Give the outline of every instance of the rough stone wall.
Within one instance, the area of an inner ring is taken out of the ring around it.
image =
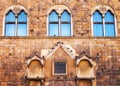
[[[0,35],[4,34],[3,33],[3,23],[5,12],[11,5],[21,5],[25,7],[28,12],[28,19],[29,17],[28,24],[29,28],[28,30],[29,36],[47,36],[47,15],[48,15],[47,13],[50,8],[55,5],[61,4],[66,6],[70,9],[72,17],[73,29],[73,35],[76,36],[91,36],[91,18],[92,12],[96,6],[101,5],[107,5],[111,7],[114,10],[115,16],[117,20],[117,29],[118,35],[119,37],[120,29],[119,31],[120,26],[119,21],[120,21],[120,17],[119,12],[120,9],[119,2],[120,4],[119,0],[60,0],[62,2],[59,2],[59,0],[28,0],[11,0],[7,1],[5,0],[1,0],[0,5],[0,23],[1,21],[0,26],[1,30],[0,31]]]
[[[96,68],[95,72],[96,76],[97,86],[103,86],[101,85],[112,86],[119,86],[120,84],[119,82],[120,78],[120,73],[119,75],[120,67],[120,63],[119,65],[120,60],[119,56],[120,52],[120,48],[119,39],[97,39],[97,40],[93,38],[89,39],[85,38],[81,38],[81,39],[76,37],[74,38],[64,38],[56,39],[52,38],[48,39],[47,37],[45,38],[36,38],[38,39],[32,38],[22,38],[18,39],[14,38],[5,38],[7,39],[1,38],[0,43],[1,50],[0,55],[0,85],[3,86],[22,86],[26,85],[25,78],[25,77],[27,74],[27,70],[26,57],[27,57],[32,53],[35,51],[39,52],[40,53],[42,49],[49,49],[55,45],[58,41],[62,41],[62,42],[71,46],[72,46],[72,48],[76,50],[77,54],[81,54],[79,53],[85,50],[89,52],[90,56],[92,56],[93,61],[96,61]],[[51,73],[51,68],[50,64],[47,64],[45,70],[50,73]],[[98,52],[99,54],[99,58],[95,56]],[[46,60],[46,64],[48,63],[50,62],[50,63],[52,62],[48,60]],[[47,67],[50,68],[50,72],[47,70]],[[48,74],[48,77],[52,77],[51,74]]]
[[[14,5],[18,5],[18,4],[23,6],[27,9],[28,13],[28,19],[29,17],[28,24],[29,28],[28,29],[29,37],[0,37],[0,86],[26,86],[27,84],[25,77],[27,74],[27,70],[26,57],[27,57],[32,53],[36,51],[40,53],[42,49],[49,49],[53,47],[58,41],[61,41],[71,46],[75,50],[78,55],[83,51],[87,51],[87,52],[92,58],[92,60],[96,62],[96,68],[95,72],[96,78],[96,85],[99,86],[120,86],[120,36],[119,38],[120,32],[120,13],[119,15],[120,9],[119,0],[61,0],[61,3],[57,2],[60,0],[1,0],[0,3],[0,36],[3,36],[3,29],[5,10],[7,10],[9,6]],[[108,5],[114,10],[117,22],[116,21],[117,27],[117,29],[118,37],[112,38],[97,38],[91,37],[91,13],[95,6],[102,5],[100,4],[104,4]],[[47,24],[46,22],[49,8],[55,5],[57,5],[56,4],[62,4],[67,6],[71,10],[73,27],[73,35],[78,37],[46,37],[47,35]]]

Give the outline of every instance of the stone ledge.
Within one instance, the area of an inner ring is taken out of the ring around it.
[[[91,36],[87,37],[79,36],[62,36],[64,37],[61,36],[57,37],[43,36],[38,37],[34,36],[25,36],[27,37],[23,36],[25,37],[20,36],[16,36],[18,37],[14,36],[13,37],[7,36],[0,36],[0,39],[120,39],[120,36],[116,37],[95,37]]]

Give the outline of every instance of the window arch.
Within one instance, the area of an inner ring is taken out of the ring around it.
[[[6,15],[5,24],[5,36],[14,36],[15,28],[15,13],[14,15],[13,11],[9,11]]]
[[[62,14],[61,17],[61,36],[70,36],[71,34],[71,18],[69,13],[65,10]]]
[[[94,36],[103,36],[103,25],[102,14],[98,11],[96,11],[93,15],[93,28]]]
[[[111,13],[111,11],[107,11],[105,15],[105,35],[108,36],[115,36],[115,20],[114,22],[115,18],[114,20],[114,14]]]
[[[93,15],[92,20],[93,18],[93,36],[98,36],[103,37],[104,36],[108,37],[112,37],[116,36],[115,23],[115,18],[113,13],[109,10],[108,10],[104,13],[99,12],[101,11],[96,10]]]
[[[18,28],[16,28],[17,30],[17,36],[26,36],[27,34],[27,15],[23,10],[19,13],[18,18],[18,20],[17,25],[18,23]]]
[[[59,29],[57,28],[59,27],[58,14],[56,13],[57,12],[53,10],[49,15],[49,36],[58,36]]]
[[[70,13],[66,10],[65,10],[60,14],[59,14],[54,10],[53,9],[49,15],[49,28],[48,26],[49,30],[49,36],[71,36],[71,17]]]
[[[5,15],[5,23],[4,27],[5,25],[4,30],[4,36],[27,36],[27,13],[22,9],[23,7],[22,8],[19,6],[12,6],[7,10],[9,10]],[[18,10],[15,10],[16,9]]]

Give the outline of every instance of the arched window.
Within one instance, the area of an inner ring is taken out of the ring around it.
[[[66,11],[64,11],[61,16],[61,36],[70,36],[71,34],[71,23],[70,14]]]
[[[114,14],[110,13],[112,12],[108,10],[105,14],[104,17],[99,11],[95,11],[95,13],[93,15],[93,35],[96,36],[107,36],[105,37],[109,36],[112,37],[116,36],[115,31],[115,23]]]
[[[53,10],[49,15],[49,36],[71,36],[71,17],[69,13],[67,13],[69,12],[65,10],[65,12],[64,10],[62,14],[57,14],[56,11]]]
[[[21,12],[17,15],[14,14],[13,11],[9,11],[6,15],[5,20],[5,36],[26,36],[27,34],[27,14],[22,10],[23,11],[19,11]]]
[[[58,14],[57,15],[56,11],[52,11],[49,16],[49,35],[52,36],[58,36],[59,34],[59,28],[57,27],[59,27]]]
[[[105,15],[105,35],[108,36],[115,36],[115,25],[114,18],[114,14],[113,14],[109,11],[107,11]]]
[[[5,24],[5,36],[14,36],[16,31],[15,30],[15,13],[14,15],[13,11],[9,11],[6,15]]]
[[[103,23],[102,16],[99,11],[96,11],[93,15],[93,28],[94,36],[103,36]]]
[[[18,36],[26,36],[27,34],[27,14],[23,11],[21,11],[18,16]]]

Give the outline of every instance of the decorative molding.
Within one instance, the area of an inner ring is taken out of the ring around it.
[[[94,13],[97,9],[103,16],[109,9],[113,14],[115,14],[114,10],[109,6],[107,5],[99,5],[95,7],[93,11],[92,9],[91,15],[94,14]]]
[[[55,10],[60,16],[64,10],[67,10],[71,15],[71,12],[69,8],[67,6],[63,5],[55,5],[51,7],[48,11],[47,15],[49,15],[50,14],[52,10]]]
[[[15,14],[16,15],[18,15],[22,9],[23,11],[24,9],[25,13],[28,13],[25,7],[24,7],[20,5],[13,5],[9,7],[5,12],[6,15],[11,9]]]
[[[93,63],[91,58],[93,58],[89,55],[88,55],[86,51],[84,51],[81,53],[80,54],[77,58],[76,56],[76,65],[78,65],[81,60],[86,60],[90,62],[91,66],[93,66]]]
[[[58,42],[54,45],[55,46],[50,49],[44,50],[41,51],[41,57],[45,57],[45,59],[46,59],[52,55],[54,55],[52,54],[60,48],[64,48],[63,49],[68,55],[70,55],[70,58],[71,56],[74,60],[76,56],[76,53],[74,49],[70,46],[68,45],[66,45],[62,42],[60,41]]]
[[[27,63],[28,67],[29,65],[33,60],[38,60],[43,66],[44,64],[44,57],[41,57],[39,53],[37,52],[33,52],[30,56],[25,59],[27,59]]]
[[[20,13],[21,9],[19,6],[14,6],[12,10],[13,10],[13,12],[17,15]]]

